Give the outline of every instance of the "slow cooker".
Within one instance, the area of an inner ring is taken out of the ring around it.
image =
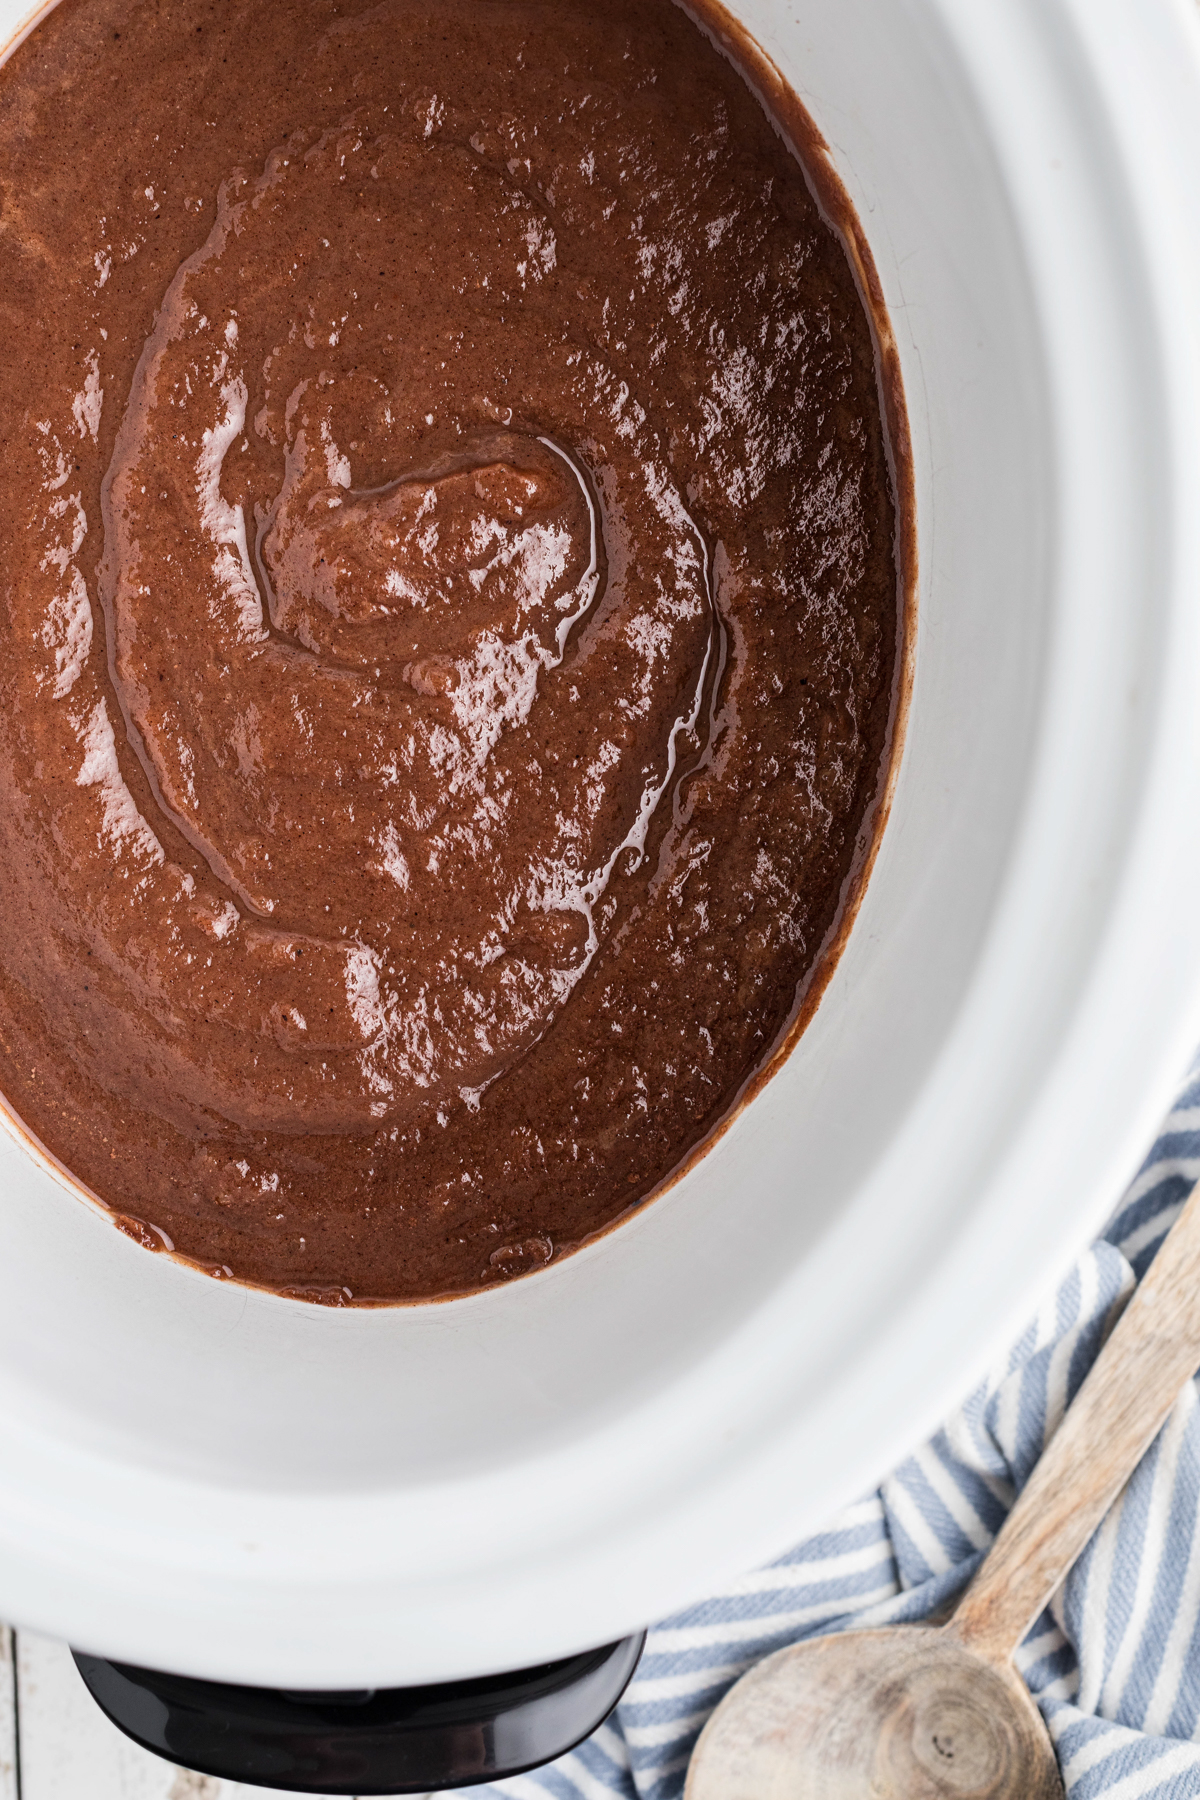
[[[1200,54],[1200,10],[1181,0],[743,0],[733,9],[811,110],[870,240],[900,350],[913,435],[921,571],[911,712],[889,823],[856,923],[817,1012],[792,1055],[701,1162],[631,1221],[564,1263],[515,1284],[447,1304],[359,1311],[304,1306],[147,1255],[69,1188],[15,1129],[0,1141],[0,1616],[67,1639],[90,1659],[308,1695],[425,1687],[550,1666],[623,1641],[723,1578],[772,1557],[885,1472],[963,1393],[1102,1218],[1135,1167],[1200,1029]],[[37,26],[0,0],[3,38]]]

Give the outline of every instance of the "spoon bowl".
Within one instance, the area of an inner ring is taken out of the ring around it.
[[[716,1710],[699,1740],[689,1772],[684,1800],[890,1800],[1060,1800],[1064,1791],[1052,1748],[1038,1709],[1011,1664],[998,1668],[962,1644],[950,1628],[896,1627],[815,1638],[775,1653],[746,1673]]]

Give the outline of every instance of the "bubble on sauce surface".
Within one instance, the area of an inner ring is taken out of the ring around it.
[[[488,1272],[502,1279],[511,1279],[546,1266],[552,1260],[554,1249],[551,1239],[547,1236],[539,1234],[517,1242],[506,1244],[493,1251],[488,1259]]]

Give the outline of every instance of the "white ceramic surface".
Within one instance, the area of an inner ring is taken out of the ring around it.
[[[871,239],[899,340],[915,437],[922,569],[918,661],[910,731],[892,820],[856,928],[812,1026],[787,1065],[698,1169],[630,1225],[543,1276],[446,1307],[334,1313],[219,1284],[146,1254],[0,1139],[0,1614],[105,1653],[188,1672],[317,1688],[426,1680],[527,1663],[610,1638],[700,1595],[710,1583],[776,1553],[885,1471],[961,1392],[1103,1216],[1144,1149],[1200,1026],[1200,130],[1200,21],[1192,0],[743,0],[738,9],[824,128]],[[0,0],[0,32],[16,26],[18,7]]]

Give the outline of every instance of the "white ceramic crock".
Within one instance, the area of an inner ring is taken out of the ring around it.
[[[910,728],[892,819],[851,941],[812,1025],[789,1062],[696,1171],[629,1225],[545,1275],[464,1302],[389,1312],[328,1312],[212,1281],[139,1249],[3,1139],[0,1155],[0,1614],[137,1663],[236,1680],[323,1688],[429,1680],[530,1663],[615,1637],[783,1548],[883,1473],[958,1396],[1101,1219],[1140,1157],[1200,1026],[1200,14],[1185,0],[745,0],[737,9],[824,128],[873,247],[900,345],[914,434],[922,566],[918,655]],[[12,0],[0,0],[0,37],[19,24]]]

